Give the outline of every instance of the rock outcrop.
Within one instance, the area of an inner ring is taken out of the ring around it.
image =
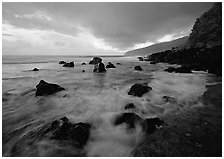
[[[62,66],[65,67],[74,67],[74,62],[69,62],[71,63],[66,63]]]
[[[94,64],[94,65],[99,63],[103,61],[102,60],[100,57],[95,57],[88,63],[90,64]]]
[[[42,79],[36,87],[36,91],[35,95],[38,96],[42,96],[51,95],[55,93],[59,92],[66,89],[64,89],[64,88],[56,84],[48,83],[43,80]]]
[[[134,69],[138,71],[142,71],[143,69],[139,66],[135,66]]]
[[[107,64],[106,68],[115,68],[114,64],[113,64],[110,62],[108,62],[108,66]]]
[[[33,71],[39,71],[39,69],[35,68],[34,67]]]

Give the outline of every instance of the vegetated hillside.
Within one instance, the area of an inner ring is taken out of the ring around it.
[[[218,3],[214,3],[213,7],[209,10],[203,14],[202,14],[200,18],[197,18],[195,23],[192,29],[192,31],[189,37],[188,46],[189,47],[212,47],[218,45],[222,45],[222,3],[220,2],[216,2]]]
[[[172,47],[174,47],[183,48],[186,44],[188,40],[188,36],[186,36],[169,42],[165,42],[152,45],[147,47],[134,50],[126,52],[125,55],[126,56],[140,56],[149,55],[156,52],[159,52],[167,50],[172,49]]]

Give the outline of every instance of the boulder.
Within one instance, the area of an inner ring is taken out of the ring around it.
[[[51,95],[60,91],[65,90],[64,88],[56,84],[54,84],[48,83],[43,80],[42,79],[36,87],[36,91],[35,95],[38,96],[42,96]]]
[[[121,65],[121,63],[117,63],[117,65]]]
[[[142,129],[143,131],[149,134],[153,133],[157,128],[158,127],[160,126],[165,122],[163,121],[158,118],[147,118],[149,119],[144,119],[141,123]]]
[[[110,62],[107,63],[109,64],[105,67],[108,68],[115,68],[115,66]]]
[[[106,72],[105,66],[101,61],[100,63],[95,65],[94,68],[93,72],[98,72],[99,73]]]
[[[33,71],[39,71],[39,69],[35,68],[34,67]]]
[[[82,72],[85,72],[85,70],[82,70]]]
[[[67,62],[63,61],[60,61],[59,64],[65,64]]]
[[[136,84],[132,85],[131,89],[129,90],[128,95],[132,95],[135,96],[140,97],[144,94],[150,91],[151,90],[153,89],[147,85],[149,84],[145,83],[142,83],[144,84]]]
[[[133,113],[123,113],[119,115],[118,115],[116,119],[115,120],[114,125],[119,125],[124,123],[127,124],[128,128],[135,128],[136,124],[137,124],[142,121],[141,116],[140,118],[137,114]]]
[[[84,62],[80,65],[86,65],[86,63]]]
[[[71,63],[66,63],[62,66],[65,67],[74,67],[74,62],[69,62]]]
[[[90,61],[89,64],[94,64],[94,65],[99,63],[103,61],[102,60],[100,57],[94,57],[93,60]]]
[[[144,61],[143,57],[138,57],[139,61]]]
[[[135,66],[134,69],[140,71],[144,70],[139,66]]]
[[[51,127],[48,132],[48,133],[51,132],[48,136],[50,136],[51,139],[54,139],[63,141],[65,140],[72,141],[72,142],[81,146],[85,145],[87,143],[90,133],[91,124],[87,123],[83,123],[81,122],[77,123],[73,123],[69,122],[68,118],[66,117],[64,117],[60,119],[63,122],[60,127],[60,125],[58,120],[54,120],[56,121],[52,122]]]
[[[125,106],[125,110],[130,109],[135,109],[135,105],[132,103],[130,103]]]

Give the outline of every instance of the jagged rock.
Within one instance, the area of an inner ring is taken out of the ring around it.
[[[132,86],[129,92],[128,91],[128,95],[131,95],[140,97],[144,94],[150,91],[151,90],[153,89],[147,85],[149,84],[145,83],[142,83],[144,84],[136,84],[132,85]]]
[[[103,61],[102,60],[100,57],[94,57],[93,60],[90,61],[89,64],[97,64]]]
[[[69,62],[71,63],[66,63],[62,66],[65,67],[74,67],[74,62]]]
[[[63,61],[60,61],[59,64],[65,64],[67,62]]]
[[[135,66],[134,69],[140,71],[144,70],[139,66]]]
[[[80,65],[86,65],[86,63],[84,62]]]
[[[128,128],[135,128],[136,124],[137,124],[142,121],[141,116],[140,118],[137,114],[133,113],[122,113],[124,114],[120,114],[119,117],[118,115],[114,123],[114,125],[119,125],[124,123],[127,124]]]
[[[107,63],[109,64],[105,67],[108,68],[115,68],[115,66],[110,62]]]
[[[147,119],[146,119],[141,122],[142,128],[143,131],[149,134],[153,133],[157,128],[158,127],[160,126],[165,122],[163,121],[158,118],[149,118]]]
[[[125,106],[125,110],[130,109],[135,109],[135,105],[132,103],[130,103]]]
[[[64,88],[56,84],[54,84],[48,83],[43,80],[42,79],[36,87],[36,94],[34,95],[39,96],[51,95],[60,91],[65,90]]]
[[[34,67],[33,71],[39,71],[39,69],[35,68]]]

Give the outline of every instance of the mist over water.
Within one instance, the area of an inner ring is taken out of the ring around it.
[[[196,100],[205,92],[205,86],[211,77],[206,72],[196,72],[193,74],[183,74],[167,73],[162,70],[169,65],[163,64],[151,65],[147,62],[138,62],[136,57],[104,57],[102,62],[106,65],[110,61],[115,64],[115,69],[107,69],[107,73],[92,73],[93,66],[87,63],[93,58],[89,57],[44,57],[38,59],[38,63],[33,63],[33,57],[23,59],[18,62],[16,58],[3,58],[3,80],[2,91],[3,104],[2,108],[3,112],[3,156],[91,156],[95,157],[100,156],[132,156],[132,151],[136,145],[144,140],[144,135],[139,126],[133,131],[127,130],[125,123],[114,127],[113,122],[118,114],[125,112],[124,106],[129,103],[133,103],[137,108],[135,112],[142,118],[155,117],[164,117],[168,113],[177,113],[192,106],[200,106],[203,105]],[[90,133],[90,137],[84,149],[78,149],[71,146],[71,144],[47,139],[40,135],[55,119],[59,119],[65,115],[71,122],[88,122],[92,124],[93,128]],[[55,83],[65,88],[65,90],[53,95],[45,97],[35,97],[35,87],[41,79],[51,83]],[[137,97],[129,96],[128,92],[131,86],[136,83],[146,83],[153,89],[142,97]],[[62,60],[69,61],[75,61],[75,68],[65,68],[57,63]],[[167,103],[162,100],[162,96],[168,96],[176,98],[176,103]],[[133,70],[135,65],[139,65],[144,69],[141,72]],[[36,72],[31,71],[35,67],[41,69]],[[80,64],[85,61],[87,65]],[[121,63],[121,65],[116,65],[117,62]],[[81,70],[85,70],[84,74]]]

